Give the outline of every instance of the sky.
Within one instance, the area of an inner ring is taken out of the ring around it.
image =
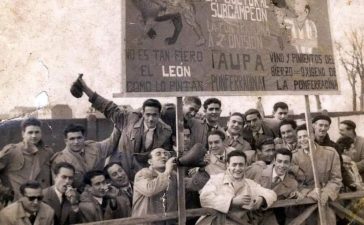
[[[83,73],[85,81],[100,94],[120,104],[131,105],[137,109],[145,98],[113,98],[113,94],[121,92],[121,74],[124,68],[121,62],[122,41],[123,35],[122,30],[124,25],[120,22],[125,20],[124,7],[115,0],[94,1],[82,0],[32,0],[28,1],[14,0],[1,0],[0,5],[0,87],[0,114],[6,114],[16,106],[37,106],[36,96],[43,92],[47,93],[50,105],[61,104],[68,104],[72,108],[74,117],[81,118],[85,116],[90,104],[85,96],[80,99],[73,98],[69,93],[69,88],[79,73]],[[364,27],[364,2],[360,0],[353,0],[349,6],[346,0],[329,0],[330,8],[332,35],[334,41],[345,42],[345,33],[353,29]],[[337,67],[341,86],[341,95],[335,96],[321,96],[323,108],[332,111],[351,111],[351,91],[342,68]],[[223,104],[223,114],[226,115],[230,112],[238,111],[242,112],[256,105],[257,97],[253,95],[248,97],[221,97]],[[266,113],[270,114],[273,104],[277,101],[284,101],[298,113],[304,112],[304,96],[263,96],[262,101]],[[162,103],[175,102],[175,98],[159,98]],[[316,106],[314,98],[310,96],[312,112],[316,110]]]

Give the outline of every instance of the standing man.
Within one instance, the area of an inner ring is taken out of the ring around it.
[[[215,130],[210,132],[208,136],[208,140],[209,152],[206,154],[205,159],[208,163],[206,167],[205,166],[205,171],[210,175],[212,175],[225,172],[226,168],[226,160],[227,152],[228,154],[225,144],[224,146],[225,135],[222,131],[218,130]]]
[[[318,115],[313,118],[312,123],[315,138],[315,142],[320,145],[323,146],[328,146],[334,148],[337,152],[338,150],[336,143],[331,140],[328,134],[328,129],[329,131],[331,123],[331,119],[329,116],[323,115]]]
[[[313,151],[313,157],[317,172],[321,191],[320,196],[321,204],[326,205],[328,201],[335,201],[342,186],[342,178],[339,155],[334,148],[327,146],[321,146],[315,143],[315,148]],[[311,163],[310,155],[309,140],[306,125],[297,126],[297,133],[298,143],[300,147],[298,151],[293,154],[293,165],[291,170],[294,174],[299,184],[300,194],[304,197],[309,197],[315,200],[319,201],[319,195],[315,188],[315,185]],[[327,206],[327,224],[336,224],[336,218],[334,212]],[[310,224],[317,224],[317,215],[309,217]]]
[[[276,150],[275,157],[273,164],[268,165],[262,172],[261,176],[258,180],[258,183],[264,187],[274,191],[277,195],[278,200],[286,199],[292,197],[294,197],[298,187],[298,183],[292,175],[288,174],[289,169],[291,165],[292,156],[292,152],[287,149],[281,148]],[[277,224],[284,225],[286,216],[285,208],[275,208],[277,209],[270,210],[264,213],[263,220],[260,224],[265,224],[270,225]]]
[[[54,220],[54,225],[66,225],[78,223],[82,222],[78,204],[79,202],[78,195],[76,189],[72,187],[75,172],[75,168],[70,164],[66,162],[61,162],[55,165],[53,172],[55,176],[54,179],[54,185],[43,190],[44,197],[43,201],[50,206],[51,206],[55,213]]]
[[[245,115],[247,126],[244,128],[243,133],[244,138],[248,141],[253,148],[254,149],[256,149],[256,144],[262,140],[266,139],[267,137],[276,138],[276,136],[271,128],[268,127],[261,117],[260,112],[256,109],[250,109],[245,112]]]
[[[171,141],[172,129],[160,119],[162,105],[157,99],[147,99],[143,104],[142,109],[142,113],[136,112],[127,113],[119,109],[119,108],[115,103],[104,98],[89,88],[83,79],[79,77],[78,81],[84,93],[88,96],[92,106],[101,112],[117,126],[122,132],[118,147],[120,154],[121,152],[120,158],[122,165],[128,175],[129,179],[133,179],[136,172],[148,165],[147,164],[146,159],[151,150],[153,149],[162,147],[168,150],[172,150],[172,145]]]
[[[210,215],[202,216],[196,224],[197,225],[228,224],[235,225],[236,223],[228,216],[232,215],[238,220],[251,224],[250,219],[253,219],[251,210],[264,209],[268,208],[276,201],[277,197],[274,191],[264,188],[252,180],[245,178],[244,173],[246,165],[246,157],[243,152],[235,150],[231,152],[227,155],[227,170],[223,173],[211,176],[210,179],[200,192],[201,207],[212,208],[218,211],[219,213],[215,215]]]
[[[273,109],[273,114],[272,112],[273,118],[271,119],[266,119],[264,120],[267,124],[274,132],[276,136],[279,136],[279,126],[280,122],[286,119],[288,119],[288,114],[289,110],[288,105],[284,102],[278,102],[274,104]]]
[[[252,149],[249,143],[243,138],[242,134],[244,123],[244,115],[238,112],[234,112],[236,113],[231,114],[227,123],[226,138],[224,142],[224,143],[227,147],[231,147],[237,150],[244,151],[252,150]]]
[[[358,136],[356,133],[355,128],[356,130],[356,125],[353,121],[349,120],[345,120],[340,123],[339,128],[339,132],[342,137],[349,137],[353,139],[354,141],[354,147],[356,151],[355,154],[351,154],[351,159],[355,162],[363,179],[364,179],[364,137]]]
[[[148,215],[168,212],[177,211],[177,206],[176,202],[177,196],[177,178],[175,173],[173,170],[175,157],[170,157],[170,152],[158,147],[157,149],[152,150],[149,156],[148,162],[150,166],[148,168],[144,168],[137,173],[135,177],[132,216],[135,217],[142,217]],[[144,224],[142,225],[161,225],[176,224],[172,221],[162,221],[164,222],[159,222]]]
[[[197,144],[195,143],[200,143],[208,149],[208,145],[207,140],[209,132],[213,131],[214,130],[219,130],[223,131],[222,127],[219,125],[219,121],[221,113],[221,102],[219,99],[215,98],[209,98],[204,101],[203,105],[205,116],[206,117],[202,120],[196,119],[191,119],[190,124],[192,141],[192,145]]]
[[[43,188],[49,187],[51,183],[51,173],[50,160],[53,154],[53,150],[42,142],[41,138],[42,138],[41,122],[35,118],[29,118],[22,121],[21,125],[23,141],[16,144],[10,144],[4,147],[0,159],[0,175],[4,177],[3,184],[8,187],[11,187],[14,192],[14,199],[16,200],[21,197],[19,190],[20,185],[29,180],[35,180],[39,182]]]
[[[0,212],[0,224],[3,225],[54,225],[54,212],[52,208],[46,204],[42,202],[43,197],[42,193],[42,189],[40,183],[36,181],[27,181],[21,185],[19,189],[21,194],[19,200],[11,204],[2,210]]]
[[[79,189],[83,186],[83,177],[86,172],[92,170],[101,170],[104,164],[107,157],[110,156],[117,147],[121,133],[116,127],[114,129],[109,138],[99,142],[94,141],[90,140],[86,140],[85,135],[85,129],[83,126],[76,124],[70,124],[65,128],[64,133],[65,141],[66,145],[65,149],[55,154],[52,161],[53,166],[61,162],[67,162],[75,166],[74,186]]]
[[[114,219],[127,217],[130,215],[124,214],[125,210],[129,203],[127,200],[123,202],[121,198],[117,198],[118,192],[117,188],[111,185],[107,184],[105,176],[103,172],[98,170],[94,170],[87,172],[84,176],[84,181],[87,186],[85,190],[81,195],[79,204],[82,221],[83,223]]]
[[[286,148],[292,152],[298,151],[297,150],[297,136],[296,131],[297,125],[295,121],[290,119],[286,119],[288,120],[283,120],[279,125],[279,134],[283,141],[283,147]]]

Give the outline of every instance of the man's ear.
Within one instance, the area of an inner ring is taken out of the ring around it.
[[[150,166],[151,164],[151,159],[148,159],[147,161]]]

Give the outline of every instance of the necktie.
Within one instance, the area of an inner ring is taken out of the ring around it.
[[[274,188],[281,180],[279,176],[276,176],[274,179],[272,184]]]
[[[37,216],[33,214],[29,216],[30,223],[33,224],[34,224],[36,217]]]
[[[148,129],[146,133],[145,142],[145,149],[149,149],[151,147],[153,140],[154,129]]]

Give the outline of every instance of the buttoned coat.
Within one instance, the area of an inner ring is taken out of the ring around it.
[[[54,217],[54,225],[66,225],[70,224],[81,223],[82,222],[81,217],[81,215],[78,210],[78,212],[74,212],[71,207],[71,203],[66,199],[64,199],[62,205],[55,191],[55,186],[51,186],[43,190],[43,202],[51,206],[54,211],[55,216]]]
[[[71,150],[67,147],[61,151],[56,153],[52,158],[52,167],[61,162],[67,162],[71,164],[75,167],[74,185],[77,189],[83,185],[83,175],[87,172],[91,170],[101,170],[103,169],[106,158],[111,155],[116,148],[117,148],[121,133],[119,129],[115,128],[111,134],[110,137],[102,141],[98,142],[90,140],[85,141],[84,148],[84,156],[82,156],[78,153]]]
[[[143,137],[144,135],[144,120],[140,112],[132,112],[128,113],[122,110],[114,103],[105,99],[98,94],[94,93],[89,100],[96,109],[103,113],[109,119],[123,132],[119,142],[118,147],[121,156],[120,160],[124,169],[128,175],[129,179],[133,180],[136,172],[146,166],[148,153],[155,148],[163,148],[167,150],[172,150],[172,145],[171,140],[172,128],[161,120],[158,121],[156,128],[153,134],[153,141],[151,147],[145,150]]]
[[[177,178],[175,173],[171,173],[169,177],[164,174],[157,171],[150,167],[141,170],[136,174],[134,184],[133,206],[132,213],[132,217],[142,217],[147,215],[168,212],[177,211],[177,205],[176,201],[177,197]],[[144,224],[142,225],[163,225],[174,224],[176,221],[166,221],[164,222],[159,222]],[[164,197],[165,201],[162,200]]]
[[[232,200],[235,196],[240,195],[250,195],[252,200],[257,199],[259,195],[264,198],[267,204],[267,207],[269,207],[277,200],[277,196],[274,191],[265,188],[260,185],[252,180],[244,178],[241,182],[242,186],[239,190],[234,190],[232,183],[232,179],[227,172],[214,175],[212,175],[210,179],[205,186],[201,189],[200,196],[201,206],[207,208],[212,208],[218,211],[219,213],[215,215],[202,216],[196,224],[197,225],[227,224],[231,225],[235,225],[236,223],[229,219],[226,214],[232,215],[247,223],[251,224],[248,217],[248,214],[250,211],[243,208],[232,208],[231,206]]]
[[[4,147],[2,151],[8,151],[4,156],[0,158],[0,174],[3,180],[4,185],[11,187],[14,192],[14,199],[16,200],[20,198],[21,196],[19,189],[20,185],[24,183],[29,180],[35,180],[39,182],[43,188],[49,187],[51,184],[51,169],[50,160],[53,154],[53,150],[49,147],[45,145],[41,142],[37,147],[38,151],[31,156],[34,160],[31,169],[25,167],[25,160],[24,155],[27,147],[24,141],[16,144],[10,144]]]
[[[0,211],[0,224],[3,225],[31,225],[31,223],[29,219],[26,215],[26,213],[23,207],[21,202],[17,201],[16,201]],[[46,204],[41,202],[40,204],[40,208],[37,214],[36,218],[34,222],[34,225],[53,225],[54,223],[54,211],[51,207]]]

